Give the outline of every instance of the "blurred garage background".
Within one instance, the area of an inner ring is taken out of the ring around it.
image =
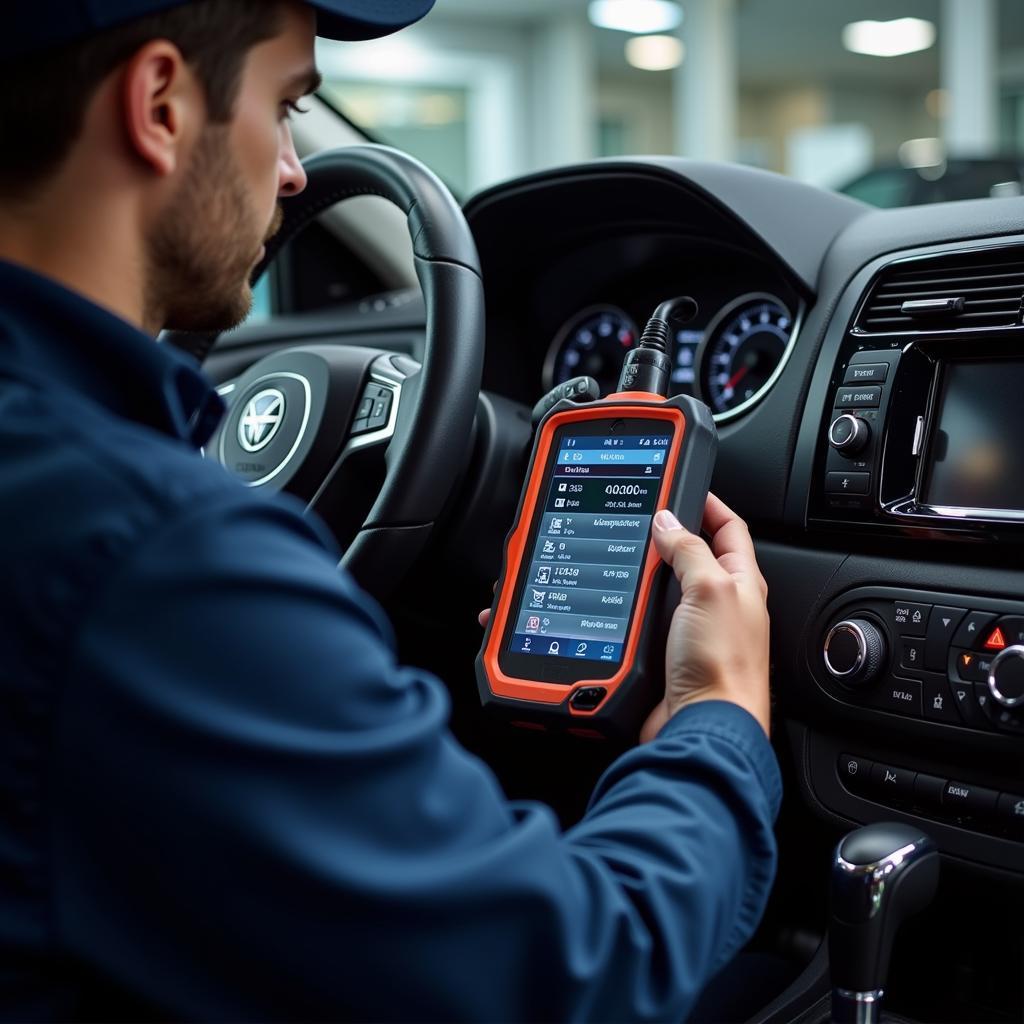
[[[509,176],[590,157],[669,152],[691,158],[740,161],[888,206],[976,196],[1021,194],[1024,141],[1024,4],[1017,0],[621,0],[440,0],[425,22],[391,39],[363,44],[322,44],[319,57],[326,80],[323,96],[372,136],[421,156],[462,196]]]

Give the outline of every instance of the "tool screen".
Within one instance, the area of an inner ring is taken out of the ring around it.
[[[527,550],[528,554],[507,646],[511,654],[615,664],[621,663],[649,541],[652,518],[656,509],[673,438],[672,429],[662,421],[620,420],[599,425],[567,426],[558,430]]]

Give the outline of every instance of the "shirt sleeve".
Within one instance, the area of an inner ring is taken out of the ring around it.
[[[218,498],[152,532],[112,572],[75,641],[55,736],[52,843],[56,923],[63,948],[93,969],[175,1016],[211,1019],[680,1020],[710,976],[749,938],[763,910],[776,864],[772,827],[781,789],[773,753],[756,721],[736,706],[711,701],[677,713],[656,740],[621,757],[603,776],[582,821],[565,834],[542,804],[508,803],[488,768],[459,747],[447,730],[448,694],[437,679],[397,665],[390,631],[379,609],[335,564],[311,525],[287,503]]]

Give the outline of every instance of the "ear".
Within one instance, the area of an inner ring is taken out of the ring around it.
[[[197,133],[205,116],[205,103],[197,80],[176,46],[166,40],[155,40],[145,45],[136,52],[125,68],[122,87],[127,137],[130,146],[142,161],[159,176],[173,175],[190,140]]]

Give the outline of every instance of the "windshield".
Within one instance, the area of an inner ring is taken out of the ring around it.
[[[440,0],[426,20],[395,37],[368,43],[320,44],[326,98],[372,136],[420,156],[462,196],[521,173],[602,156],[673,154],[700,159],[739,161],[886,206],[1021,193],[1024,130],[1024,4],[1013,0],[863,0],[855,4],[796,0]]]

